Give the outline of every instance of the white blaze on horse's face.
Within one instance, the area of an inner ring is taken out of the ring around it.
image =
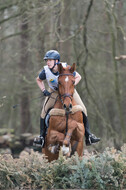
[[[68,82],[69,80],[68,75],[65,79],[65,82]]]

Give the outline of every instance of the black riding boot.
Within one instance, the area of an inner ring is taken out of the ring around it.
[[[85,142],[87,146],[91,145],[92,143],[96,143],[100,141],[100,138],[98,138],[93,134],[91,134],[90,129],[90,128],[87,116],[83,113],[83,119],[85,130],[85,136],[86,138]]]
[[[33,144],[34,146],[38,146],[43,147],[44,143],[45,133],[45,119],[41,118],[40,119],[40,136],[36,137],[34,140]]]

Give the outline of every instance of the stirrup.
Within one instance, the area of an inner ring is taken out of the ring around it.
[[[91,139],[91,135],[89,135],[87,139],[86,137],[85,144],[86,142],[86,146],[90,146],[92,144]]]
[[[40,136],[37,137],[41,140],[40,144],[38,141],[37,143],[37,138],[34,139],[33,146],[39,147],[43,148],[44,144],[45,140],[44,142],[44,137]]]
[[[100,138],[97,137],[93,134],[92,133],[90,137],[92,145],[94,143],[96,143],[100,141]]]
[[[86,145],[89,146],[92,144],[98,143],[100,140],[100,138],[97,138],[94,134],[90,134],[88,138],[87,140],[86,138]]]

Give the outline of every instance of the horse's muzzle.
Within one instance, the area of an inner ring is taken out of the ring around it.
[[[72,108],[72,104],[70,103],[67,107],[65,103],[63,106],[65,110],[65,111],[70,112]]]

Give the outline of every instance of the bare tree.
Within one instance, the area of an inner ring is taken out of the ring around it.
[[[21,91],[20,100],[21,104],[20,108],[21,112],[21,131],[22,133],[27,132],[32,132],[32,128],[30,114],[29,93],[28,95],[27,88],[27,87],[24,80],[25,75],[28,73],[29,63],[28,45],[29,38],[28,33],[28,21],[27,10],[24,3],[23,4],[21,8],[22,15],[21,16],[21,21],[20,25],[21,33],[21,55],[19,65],[21,78],[20,82],[22,87]]]

